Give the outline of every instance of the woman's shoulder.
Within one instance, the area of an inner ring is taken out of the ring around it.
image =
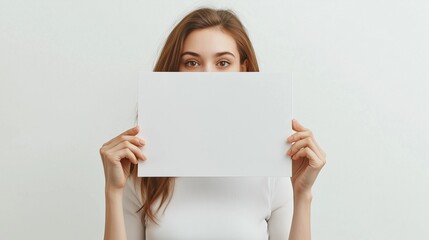
[[[291,177],[269,177],[270,185],[271,200],[271,204],[274,211],[277,208],[285,205],[292,204],[293,196],[293,191],[292,184],[290,178]]]
[[[278,186],[282,187],[286,187],[287,188],[292,186],[291,183],[290,177],[268,177],[268,181],[274,186],[272,187],[278,187]]]

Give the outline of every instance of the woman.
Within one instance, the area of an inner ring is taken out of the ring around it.
[[[293,159],[292,166],[293,176],[289,178],[259,177],[227,178],[137,178],[135,165],[137,161],[146,159],[141,149],[145,144],[144,140],[136,136],[139,131],[138,126],[128,130],[107,142],[101,147],[100,152],[103,162],[106,184],[105,188],[106,202],[105,239],[145,239],[149,240],[168,239],[267,239],[275,240],[290,239],[310,239],[310,209],[312,196],[311,189],[319,172],[326,162],[326,155],[316,142],[310,130],[305,128],[297,121],[293,119],[292,128],[297,132],[288,137],[287,141],[292,144],[287,154]],[[169,36],[153,71],[180,71],[184,72],[199,71],[218,72],[259,71],[255,54],[251,43],[239,19],[231,11],[203,8],[190,13],[175,27]]]

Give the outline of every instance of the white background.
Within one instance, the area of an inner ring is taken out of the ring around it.
[[[295,117],[315,133],[316,138],[328,154],[328,162],[315,185],[312,212],[313,239],[429,239],[429,169],[428,136],[429,42],[429,2],[421,0],[277,1],[241,1],[234,3],[218,1],[210,6],[234,8],[247,27],[256,50],[262,71],[291,70],[295,77]],[[0,239],[102,239],[104,224],[104,177],[98,150],[104,142],[134,125],[137,97],[138,71],[150,71],[167,33],[184,14],[206,2],[202,1],[107,1],[0,0]]]

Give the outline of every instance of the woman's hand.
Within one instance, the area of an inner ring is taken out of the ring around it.
[[[100,154],[102,159],[104,170],[106,187],[106,191],[123,190],[127,179],[130,173],[130,169],[131,163],[136,164],[138,163],[138,159],[142,160],[146,159],[140,148],[145,145],[144,140],[136,136],[139,131],[139,127],[137,126],[126,131],[102,145],[100,149]]]
[[[292,176],[291,178],[294,191],[295,194],[306,193],[311,193],[311,188],[315,181],[318,174],[326,162],[326,154],[317,143],[311,131],[303,126],[295,119],[292,120],[292,129],[297,132],[293,134],[286,140],[292,145],[287,153],[292,159]]]

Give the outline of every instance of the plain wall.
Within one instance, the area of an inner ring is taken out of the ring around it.
[[[134,125],[137,97],[137,80],[140,71],[150,71],[168,32],[181,17],[198,6],[228,7],[234,9],[246,26],[254,45],[262,71],[292,71],[294,78],[294,116],[314,132],[317,140],[327,153],[327,163],[316,182],[312,207],[312,227],[314,239],[429,239],[429,199],[429,111],[427,106],[429,85],[429,2],[397,0],[309,1],[213,1],[104,1],[42,1],[1,0],[0,8],[0,239],[101,239],[104,231],[104,175],[98,150],[103,143]]]

